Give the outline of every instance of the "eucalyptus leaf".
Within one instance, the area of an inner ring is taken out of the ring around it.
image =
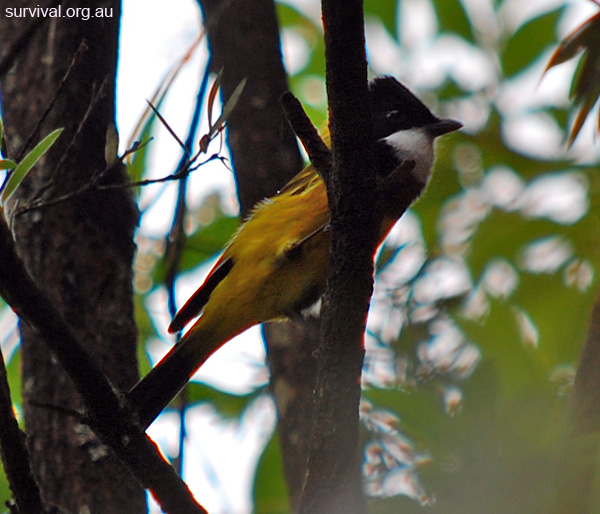
[[[212,119],[213,115],[214,103],[216,99],[217,94],[221,85],[223,74],[223,68],[221,68],[218,73],[212,86],[209,92],[207,103],[207,113],[208,119],[209,127],[211,130],[213,126]]]
[[[13,170],[17,167],[17,163],[14,161],[10,159],[0,159],[0,169],[3,170]]]
[[[508,77],[512,76],[522,71],[534,62],[544,50],[556,41],[556,31],[557,25],[565,9],[564,5],[562,7],[536,17],[526,23],[522,26],[510,37],[504,50],[501,55],[502,63],[505,75]]]
[[[49,149],[60,135],[64,129],[60,128],[53,131],[49,134],[28,153],[16,166],[11,173],[7,181],[0,197],[2,203],[6,203],[11,197],[28,173],[38,161]]]
[[[209,139],[213,139],[212,138],[226,121],[235,107],[244,89],[247,79],[244,77],[236,87],[225,105],[221,114],[214,124],[210,128],[208,134]]]

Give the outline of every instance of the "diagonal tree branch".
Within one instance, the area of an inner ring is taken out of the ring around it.
[[[163,459],[154,443],[131,420],[129,412],[100,368],[72,334],[71,330],[49,300],[38,288],[25,269],[14,248],[14,241],[3,219],[0,223],[0,253],[3,263],[0,267],[0,294],[25,323],[42,337],[49,349],[71,377],[86,406],[88,416],[85,420],[129,468],[145,487],[151,490],[165,511],[171,513],[207,513],[204,509],[196,503],[184,482],[180,479],[169,464]]]
[[[19,427],[14,413],[4,359],[0,352],[0,449],[3,467],[7,477],[19,514],[40,514],[46,512],[43,505],[39,489],[33,475],[30,464],[30,457],[25,444],[25,435]]]

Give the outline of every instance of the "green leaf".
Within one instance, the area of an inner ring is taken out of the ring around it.
[[[9,484],[3,468],[0,464],[0,505],[4,506],[12,499],[12,495]],[[8,510],[4,510],[1,512],[8,512]]]
[[[12,172],[1,194],[1,203],[7,202],[20,184],[27,174],[43,155],[46,153],[62,132],[62,128],[55,130],[49,134],[26,155]]]
[[[14,161],[10,159],[0,159],[0,170],[12,170],[16,168],[18,164]]]
[[[119,135],[115,126],[114,123],[109,123],[107,127],[106,133],[105,154],[105,161],[107,166],[109,167],[116,163],[118,159]]]
[[[325,70],[325,61],[324,40],[321,26],[290,5],[279,2],[277,4],[277,12],[281,27],[287,29],[292,30],[302,37],[306,42],[309,49],[309,60],[305,68],[290,78],[290,83],[296,95],[302,98],[299,89],[293,86],[299,84],[298,79],[302,80],[312,75],[317,75],[324,78]]]
[[[216,409],[221,417],[236,420],[240,418],[250,403],[263,393],[263,389],[259,388],[247,394],[239,395],[228,393],[204,383],[192,381],[186,387],[187,395],[187,399],[190,404],[203,403],[209,403]]]
[[[590,113],[596,104],[600,95],[600,52],[597,47],[591,47],[583,55],[577,67],[573,80],[570,95],[575,101],[575,111],[578,111],[569,136],[569,146],[574,142]]]
[[[211,129],[213,126],[212,119],[215,100],[221,84],[223,75],[223,68],[221,68],[218,73],[212,86],[209,92],[207,103],[207,114],[209,126]]]
[[[504,73],[508,78],[522,71],[536,60],[545,48],[552,44],[556,41],[556,27],[565,9],[564,5],[562,7],[541,15],[529,21],[520,27],[508,41],[501,57]]]
[[[467,261],[474,280],[478,280],[484,269],[492,258],[503,258],[514,264],[523,246],[539,238],[555,234],[560,228],[556,223],[543,219],[528,220],[518,213],[494,210],[478,227],[471,241],[472,250],[469,254]]]
[[[259,461],[254,477],[253,493],[254,501],[254,512],[262,514],[288,514],[290,509],[286,485],[284,479],[284,475],[282,463],[282,457],[279,438],[276,432],[275,432],[264,450]]]
[[[203,226],[189,238],[187,246],[194,255],[194,260],[197,266],[199,260],[202,261],[212,257],[223,249],[240,226],[240,219],[236,216],[229,216],[222,213],[209,225]],[[181,270],[190,269],[185,262],[181,262]]]
[[[453,195],[457,194],[462,190],[453,160],[453,151],[459,143],[468,139],[462,134],[457,133],[441,138],[437,145],[435,169],[432,177],[424,195],[411,207],[419,216],[424,239],[429,247],[433,247],[436,243],[438,236],[438,219],[445,202]]]
[[[364,7],[365,17],[372,16],[379,19],[389,33],[397,40],[399,36],[398,32],[399,0],[365,0]]]
[[[487,369],[479,366],[476,373],[489,373],[495,377],[498,393],[507,397],[512,397],[532,390],[547,379],[546,370],[534,349],[523,344],[513,307],[507,302],[490,299],[491,307],[488,315],[484,322],[472,321],[455,315],[454,320],[460,327],[469,340],[475,342],[481,349]]]
[[[284,28],[301,29],[305,34],[308,33],[313,37],[317,35],[321,35],[322,29],[320,25],[314,23],[310,18],[306,16],[300,11],[291,5],[281,2],[276,2],[277,15],[280,26]]]
[[[457,99],[465,96],[465,92],[456,81],[453,80],[452,77],[447,77],[445,81],[442,85],[436,92],[436,94],[438,101],[451,100]]]
[[[19,346],[13,353],[10,359],[6,364],[7,374],[10,389],[11,399],[14,405],[22,407],[23,402],[22,391],[21,361],[21,352]]]
[[[213,257],[224,248],[240,225],[240,221],[238,217],[234,216],[228,216],[220,212],[210,225],[202,226],[192,235],[187,240],[185,247],[182,252],[179,264],[179,272],[182,273],[194,269],[203,264],[209,259]],[[154,283],[162,283],[166,272],[163,261],[156,268],[154,275]]]
[[[138,329],[137,353],[139,370],[141,377],[145,375],[151,370],[152,366],[148,353],[146,351],[146,343],[153,338],[158,338],[159,336],[152,321],[144,302],[144,295],[137,293],[134,297],[135,318]]]
[[[459,0],[435,0],[434,7],[436,11],[439,25],[441,32],[449,32],[457,34],[469,42],[474,43],[475,39],[470,21],[461,1]]]
[[[140,131],[140,141],[143,142],[138,145],[138,149],[131,153],[131,158],[127,160],[127,172],[133,182],[139,182],[143,177],[145,170],[147,169],[150,152],[150,144],[148,144],[151,140],[157,118],[154,116],[148,116]],[[139,196],[140,188],[136,188],[137,193]]]

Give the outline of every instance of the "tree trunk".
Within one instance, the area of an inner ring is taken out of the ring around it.
[[[274,194],[303,167],[293,133],[285,119],[279,100],[282,93],[288,89],[280,51],[279,29],[273,0],[234,0],[227,2],[211,0],[199,0],[204,15],[214,71],[223,68],[223,101],[227,100],[242,78],[247,78],[245,91],[228,121],[228,139],[236,176],[242,216],[246,217],[251,207],[261,200]],[[271,389],[278,412],[278,427],[280,438],[285,476],[293,511],[299,498],[304,481],[308,447],[313,424],[313,403],[312,394],[315,386],[316,364],[314,354],[319,338],[318,321],[310,320],[306,323],[297,321],[264,325]]]
[[[133,234],[138,217],[128,189],[93,191],[76,195],[65,201],[19,214],[19,210],[35,199],[50,201],[77,190],[106,168],[105,151],[107,128],[114,123],[114,86],[116,70],[120,1],[82,2],[64,2],[61,9],[64,16],[68,9],[79,8],[79,12],[73,17],[46,17],[33,37],[29,39],[2,83],[2,106],[6,128],[9,157],[15,158],[49,105],[54,104],[33,138],[33,145],[54,128],[65,127],[64,132],[50,152],[30,174],[18,190],[10,206],[13,231],[21,256],[35,280],[55,303],[76,334],[118,388],[128,388],[137,380],[136,347],[137,334],[133,317],[132,262],[134,253]],[[146,512],[144,491],[124,467],[98,441],[88,428],[62,409],[79,409],[81,404],[68,377],[48,353],[34,332],[22,324],[22,348],[25,422],[35,473],[46,502],[71,512],[110,513]],[[0,42],[8,55],[13,43],[37,18],[0,18]],[[102,184],[122,183],[127,179],[123,169],[117,165],[103,176]],[[36,8],[37,2],[26,1],[19,6]]]
[[[228,120],[227,136],[233,162],[242,216],[246,217],[250,209],[259,201],[274,194],[302,168],[302,162],[294,135],[285,118],[279,102],[280,96],[288,89],[286,77],[281,58],[279,32],[273,0],[198,0],[203,12],[211,53],[213,71],[223,70],[222,95],[226,101],[243,79],[247,80],[244,92]]]

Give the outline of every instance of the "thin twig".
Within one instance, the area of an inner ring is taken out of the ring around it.
[[[52,411],[57,412],[64,415],[68,417],[74,418],[81,423],[85,422],[85,414],[80,411],[62,406],[45,402],[41,402],[34,400],[29,400],[28,404],[34,407]]]
[[[105,77],[97,91],[94,91],[87,108],[81,120],[78,125],[76,130],[62,155],[50,176],[56,176],[57,172],[62,168],[69,155],[71,149],[85,126],[90,115],[98,104],[102,99],[105,93],[108,83],[109,76],[105,76]]]
[[[177,200],[171,229],[167,237],[167,250],[165,259],[167,263],[167,271],[165,281],[168,294],[168,306],[172,319],[175,315],[177,310],[175,288],[175,281],[180,267],[181,257],[185,241],[184,223],[187,210],[186,198],[188,178],[190,169],[179,182]],[[191,149],[196,138],[200,124],[200,118],[206,94],[210,72],[210,58],[206,64],[203,76],[196,98],[196,103],[185,143],[185,149]],[[186,387],[178,397],[179,425],[179,441],[177,457],[173,459],[173,464],[180,474],[183,470],[184,460],[184,446],[187,435],[186,420],[186,415],[188,403]],[[184,151],[174,174],[178,174],[180,169],[189,164],[189,152]],[[192,157],[192,162],[199,158],[199,153]]]
[[[103,185],[99,183],[102,178],[113,166],[108,166],[92,177],[91,181],[75,190],[50,200],[43,200],[44,193],[52,186],[54,182],[49,182],[39,189],[38,199],[23,207],[14,209],[14,216],[21,215],[27,212],[59,204],[90,191],[134,188],[186,178],[191,173],[207,163],[217,159],[225,164],[226,158],[214,153],[203,161],[195,162],[203,152],[199,151],[191,159],[183,158],[175,172],[167,176],[156,179],[145,179],[140,181],[117,184],[109,184]],[[92,98],[84,115],[68,145],[51,176],[56,176],[56,172],[60,169],[67,157],[70,150],[96,104],[101,98],[107,83],[105,78],[99,90]],[[178,137],[166,121],[152,105],[153,110],[159,119],[188,155],[189,153],[186,146]],[[141,143],[134,143],[132,148],[128,149],[119,160],[121,161],[130,154],[144,147],[149,141]],[[211,139],[216,138],[224,129],[224,124],[214,134]]]
[[[189,150],[186,145],[182,142],[175,132],[166,121],[155,106],[151,102],[147,100],[149,106],[171,135],[177,142],[180,146],[186,155],[189,156]]]
[[[31,132],[26,141],[19,151],[16,157],[17,162],[21,160],[34,139],[37,135],[41,126],[53,108],[55,103],[67,82],[74,67],[79,61],[84,52],[89,48],[83,39],[75,52],[71,61],[52,98]]]
[[[29,204],[21,208],[14,208],[14,216],[18,216],[31,211],[54,206],[89,192],[96,191],[119,190],[140,187],[182,179],[191,172],[208,163],[214,160],[220,160],[225,165],[226,158],[216,154],[214,154],[194,167],[186,170],[179,170],[167,176],[155,179],[146,179],[138,181],[116,184],[98,184],[99,180],[109,168],[105,168],[93,181],[83,185],[75,190],[50,200],[44,200],[40,199]]]

